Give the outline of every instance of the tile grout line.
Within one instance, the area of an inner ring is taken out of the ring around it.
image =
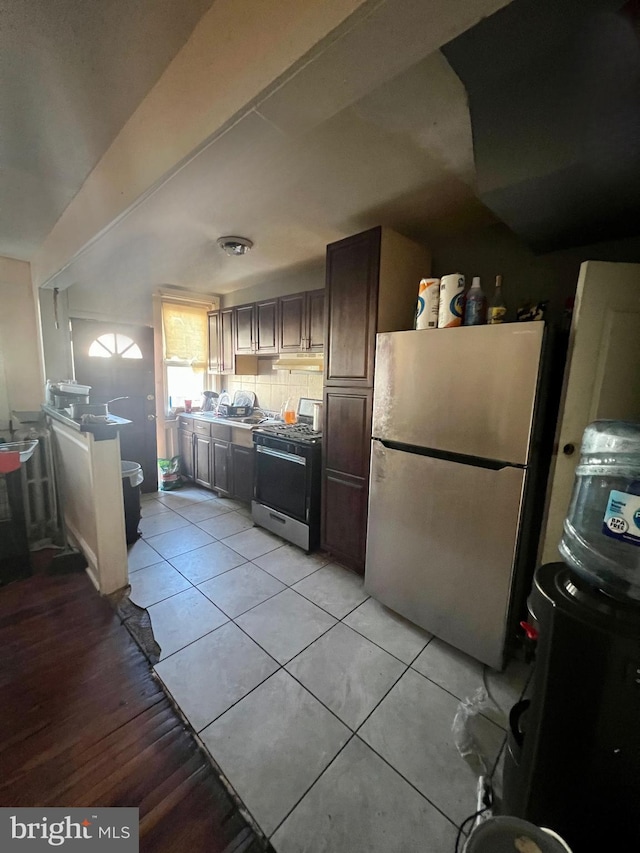
[[[204,727],[198,731],[198,736],[207,728],[225,715],[229,710],[242,701],[270,678],[282,670],[297,682],[301,688],[320,704],[350,732],[349,737],[342,747],[309,786],[267,838],[271,838],[288,817],[296,808],[351,740],[356,737],[382,759],[386,764],[415,790],[421,797],[427,801],[457,827],[458,825],[421,792],[396,768],[380,755],[367,743],[358,736],[358,732],[390,692],[407,672],[411,665],[402,662],[405,668],[358,727],[354,729],[343,720],[292,673],[285,669],[287,665],[335,627],[341,620],[337,622],[311,642],[303,649],[282,665],[276,660],[279,665],[278,669],[265,678],[257,685],[231,705]],[[250,640],[254,641],[268,656],[272,657],[254,638],[247,634]],[[212,753],[210,753],[216,765],[220,766]],[[414,659],[422,652],[418,652]],[[242,630],[241,625],[236,626]]]
[[[167,655],[159,660],[158,663],[162,663],[175,655],[193,645],[203,638],[208,636],[231,622],[228,616],[226,621],[207,632],[201,636],[191,641],[184,646]],[[158,664],[153,664],[154,672],[155,670],[155,666]]]
[[[360,636],[367,640],[380,649],[390,655],[396,660],[405,665],[411,667],[415,661],[429,644],[433,638],[432,636],[427,640],[425,644],[415,656],[414,656],[409,664],[404,660],[378,643],[378,642],[365,635],[361,631],[345,622],[345,626],[349,628]],[[352,614],[355,611],[351,611]]]
[[[220,604],[217,603],[205,593],[200,590],[206,597],[232,621],[250,612],[261,605],[281,594],[285,590],[280,590],[270,595],[258,603],[253,605],[240,613],[232,616],[225,611]],[[253,565],[250,561],[235,568],[239,569],[244,567],[246,565]],[[215,577],[221,577],[228,572],[226,572]],[[232,569],[229,571],[233,571],[236,569]],[[208,581],[202,582],[207,583]],[[214,580],[215,578],[210,579]]]
[[[273,830],[267,837],[270,842],[275,834],[307,796],[312,789],[345,749],[347,746],[356,736],[354,731],[347,727],[349,732],[349,736],[343,745],[315,779],[313,781]]]
[[[254,827],[258,836],[265,841],[268,846],[269,838],[266,834],[257,820],[237,791],[224,771],[198,733],[193,730],[195,739],[198,745],[205,755],[223,784],[230,792],[232,797],[236,800],[239,807],[242,810],[249,816],[248,822]]]
[[[367,747],[370,749],[382,760],[425,800],[451,823],[456,828],[458,824],[447,815],[434,803],[420,791],[395,767],[386,759],[381,755],[369,744],[360,737],[359,733],[363,727],[384,700],[399,682],[406,674],[410,668],[419,675],[442,689],[454,698],[460,702],[459,698],[441,685],[426,676],[417,670],[413,669],[413,664],[432,640],[433,636],[430,637],[425,644],[416,654],[408,664],[397,657],[374,641],[362,634],[356,629],[344,623],[345,619],[369,599],[369,596],[355,606],[340,618],[337,617],[332,613],[294,588],[295,584],[306,578],[311,576],[325,566],[320,566],[314,570],[304,578],[300,578],[289,584],[285,583],[274,575],[270,575],[280,582],[284,584],[284,588],[263,600],[263,601],[253,606],[235,617],[229,617],[222,608],[218,609],[227,617],[228,621],[223,624],[232,623],[247,636],[249,640],[256,644],[267,656],[277,664],[277,669],[268,676],[263,679],[248,692],[212,720],[205,726],[197,732],[198,736],[207,728],[223,716],[236,705],[262,685],[270,678],[283,669],[289,676],[295,680],[297,684],[325,708],[336,719],[349,731],[349,736],[343,745],[332,759],[323,769],[274,829],[268,836],[262,833],[264,837],[272,838],[273,836],[307,795],[314,786],[342,752],[355,736]],[[344,624],[364,639],[376,646],[404,665],[404,668],[402,672],[372,709],[362,722],[358,725],[356,729],[353,729],[348,725],[330,708],[320,699],[314,694],[294,675],[286,669],[286,666],[297,657],[305,652],[307,649],[326,635],[339,623]],[[295,592],[302,598],[322,610],[336,620],[333,624],[312,641],[283,664],[276,659],[236,622],[237,619],[269,600],[284,592],[284,589],[292,589]],[[251,563],[268,574],[270,574],[268,570],[252,563],[252,559],[259,559],[259,557],[265,555],[258,555],[251,559],[243,557],[246,561],[243,565]],[[500,756],[500,752],[505,748],[503,744],[493,765],[492,774],[494,773]],[[214,576],[218,577],[242,566],[238,566],[233,568]],[[211,753],[214,764],[219,768],[221,773],[223,773],[222,769]],[[198,588],[198,584],[195,584],[187,578],[183,576],[190,583],[192,588]],[[200,590],[199,590],[207,599],[217,607],[216,603]],[[223,626],[222,625],[202,636],[207,636]],[[502,728],[498,724],[494,723],[497,728]],[[168,690],[164,684],[164,681],[162,681],[163,686]],[[269,550],[265,554],[271,553]],[[178,569],[175,570],[182,574]],[[164,659],[167,660],[171,655]],[[206,752],[209,754],[208,747]],[[183,555],[174,555],[178,557]],[[206,583],[205,580],[200,583]],[[489,722],[495,722],[490,719]],[[182,647],[187,648],[188,646]],[[177,652],[171,653],[176,654]]]
[[[284,669],[292,677],[324,707],[338,719],[352,733],[343,746],[329,763],[285,816],[269,836],[270,840],[277,831],[298,806],[328,769],[338,756],[346,747],[349,742],[356,736],[364,745],[370,749],[394,771],[398,775],[424,799],[456,828],[458,827],[458,823],[449,816],[423,793],[408,779],[403,774],[399,769],[395,767],[385,758],[381,755],[368,743],[358,734],[362,728],[384,700],[406,674],[412,665],[405,662],[399,661],[404,664],[404,669],[399,675],[361,723],[354,729],[344,722],[341,718],[307,687],[298,680],[295,675]],[[412,664],[422,652],[426,648],[433,638],[432,635],[425,645],[415,656],[412,660]]]
[[[457,701],[458,703],[463,702],[470,697],[462,699],[455,694],[449,689],[413,667],[414,666],[410,665],[412,671],[423,678],[444,691]],[[483,712],[479,712],[479,715],[492,724],[506,733],[506,725],[504,726],[487,716]],[[504,713],[500,707],[500,711],[504,714]]]
[[[434,638],[433,634],[427,641],[420,651],[415,655],[409,664],[402,660],[379,644],[348,624],[344,623],[344,620],[352,613],[369,600],[370,596],[367,596],[364,600],[360,602],[356,605],[347,613],[342,617],[338,617],[333,613],[323,607],[294,588],[296,584],[318,572],[322,568],[329,564],[324,564],[326,565],[317,568],[304,578],[297,580],[291,584],[285,584],[274,575],[270,575],[275,579],[284,584],[285,587],[286,588],[291,589],[299,595],[304,599],[315,606],[318,607],[333,618],[340,622],[344,624],[349,628],[357,633],[365,639],[372,643],[382,650],[393,657],[397,660],[409,667],[415,672],[432,683],[444,690],[451,696],[459,701],[464,701],[450,690],[428,676],[413,667],[413,665],[422,652],[424,651]],[[187,576],[182,574],[182,572],[170,563],[170,558],[165,558],[162,562],[169,562],[170,565],[184,577],[186,581],[190,583],[192,587],[197,589],[223,613],[229,619],[233,621],[243,615],[258,607],[262,604],[280,594],[285,590],[280,590],[264,599],[260,602],[252,606],[243,612],[232,617],[221,607],[212,599],[205,593],[201,590],[199,588],[200,585],[228,573],[229,572],[248,564],[256,565],[257,568],[270,574],[267,569],[264,569],[256,564],[255,564],[249,559],[245,557],[238,552],[234,552],[244,559],[245,559],[245,563],[239,565],[213,576],[213,577],[200,582],[200,584],[194,584]],[[188,590],[181,590],[151,604],[147,605],[145,609],[167,600],[172,597]],[[506,731],[506,727],[497,722],[481,712],[481,715],[490,722],[502,729]],[[309,648],[312,644],[327,632],[323,632],[323,634],[319,635],[315,640],[299,652],[298,654],[302,654],[302,652]],[[294,655],[291,659],[286,662],[283,666],[285,666],[292,661],[298,655]],[[262,555],[257,555],[256,559],[269,553],[273,553],[270,551]],[[151,566],[147,567],[143,567],[143,569],[135,570],[133,571],[140,571],[146,568],[150,568]],[[193,552],[185,552],[185,555],[174,555],[177,556],[184,556],[187,554]],[[526,684],[522,691],[523,693],[526,688]],[[504,711],[500,708],[499,709],[504,715]],[[222,540],[215,540],[223,543]],[[269,654],[265,649],[262,650]],[[195,551],[200,549],[191,549]],[[250,638],[255,642],[254,638]],[[203,547],[208,547],[206,546],[200,546]]]
[[[459,822],[455,820],[450,816],[445,813],[441,807],[437,805],[415,786],[416,785],[406,778],[400,770],[394,766],[370,744],[366,741],[356,732],[354,735],[389,767],[397,774],[415,791],[446,819],[450,823],[457,829],[459,826]],[[472,804],[472,805],[475,810],[475,804]]]
[[[196,730],[159,673],[154,668],[152,675],[158,681],[169,702],[176,711],[183,725],[189,729],[198,747],[203,753],[206,759],[212,766],[216,774],[228,790],[240,809],[245,811],[250,817],[249,823],[257,830],[257,834],[268,842],[268,837],[264,832],[256,819],[232,784],[219,763],[215,758],[206,744],[199,735],[205,729]]]

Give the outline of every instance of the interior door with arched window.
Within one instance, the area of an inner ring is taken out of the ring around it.
[[[92,402],[102,403],[120,397],[126,398],[109,403],[109,412],[133,422],[120,431],[121,458],[140,463],[144,473],[143,492],[157,491],[156,407],[154,377],[154,343],[153,328],[145,326],[137,326],[79,319],[71,319],[75,378],[79,383],[91,386],[90,398]]]

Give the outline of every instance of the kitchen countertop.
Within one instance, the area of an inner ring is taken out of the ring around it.
[[[68,427],[78,432],[93,434],[96,441],[115,439],[120,428],[131,423],[130,420],[124,419],[112,414],[109,415],[109,423],[99,424],[83,424],[73,419],[64,411],[55,408],[45,404],[41,407],[43,412],[48,416],[64,424]]]
[[[231,427],[244,430],[252,430],[256,427],[260,426],[261,424],[243,423],[241,419],[219,417],[205,413],[196,412],[188,413],[181,413],[177,417],[189,417],[194,419],[201,420]]]

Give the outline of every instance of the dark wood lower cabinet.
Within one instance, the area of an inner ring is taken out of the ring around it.
[[[185,429],[178,429],[178,436],[179,453],[181,457],[182,474],[189,479],[194,479],[194,462],[193,439],[193,432]]]
[[[326,471],[323,486],[323,532],[324,536],[323,547],[347,566],[360,574],[364,573],[366,537],[368,488],[368,478],[347,477],[331,471]]]
[[[194,478],[197,483],[208,488],[212,487],[211,466],[211,456],[210,452],[211,440],[209,437],[195,434],[194,445]]]
[[[255,452],[253,447],[248,447],[232,444],[231,447],[231,457],[233,485],[232,490],[233,497],[239,500],[247,502],[251,502],[253,498],[254,484],[254,456]]]
[[[324,428],[324,455],[326,469],[344,473],[352,476],[364,478],[368,477],[370,454],[372,407],[372,391],[368,390],[343,388],[326,388],[324,396],[325,423]]]
[[[181,470],[184,477],[212,490],[225,497],[231,497],[249,504],[253,498],[254,463],[254,448],[249,436],[245,445],[235,444],[225,438],[219,438],[215,435],[209,435],[209,430],[230,434],[229,427],[221,427],[207,424],[203,426],[202,422],[195,419],[188,422],[192,429],[179,427],[178,432],[179,453],[181,457]]]
[[[359,573],[364,573],[365,563],[372,408],[372,390],[326,387],[324,398],[325,419],[323,445],[323,535],[322,546],[342,562]]]
[[[211,438],[211,464],[212,468],[211,487],[225,496],[230,496],[231,492],[229,464],[229,442],[221,439]]]

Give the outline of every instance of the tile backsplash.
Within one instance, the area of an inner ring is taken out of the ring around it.
[[[232,395],[237,390],[253,391],[256,395],[256,406],[269,410],[280,411],[282,405],[289,396],[294,397],[296,408],[298,399],[303,397],[321,400],[323,391],[323,373],[294,373],[283,370],[272,370],[273,360],[260,358],[258,367],[259,375],[228,375],[220,377],[222,387]]]

